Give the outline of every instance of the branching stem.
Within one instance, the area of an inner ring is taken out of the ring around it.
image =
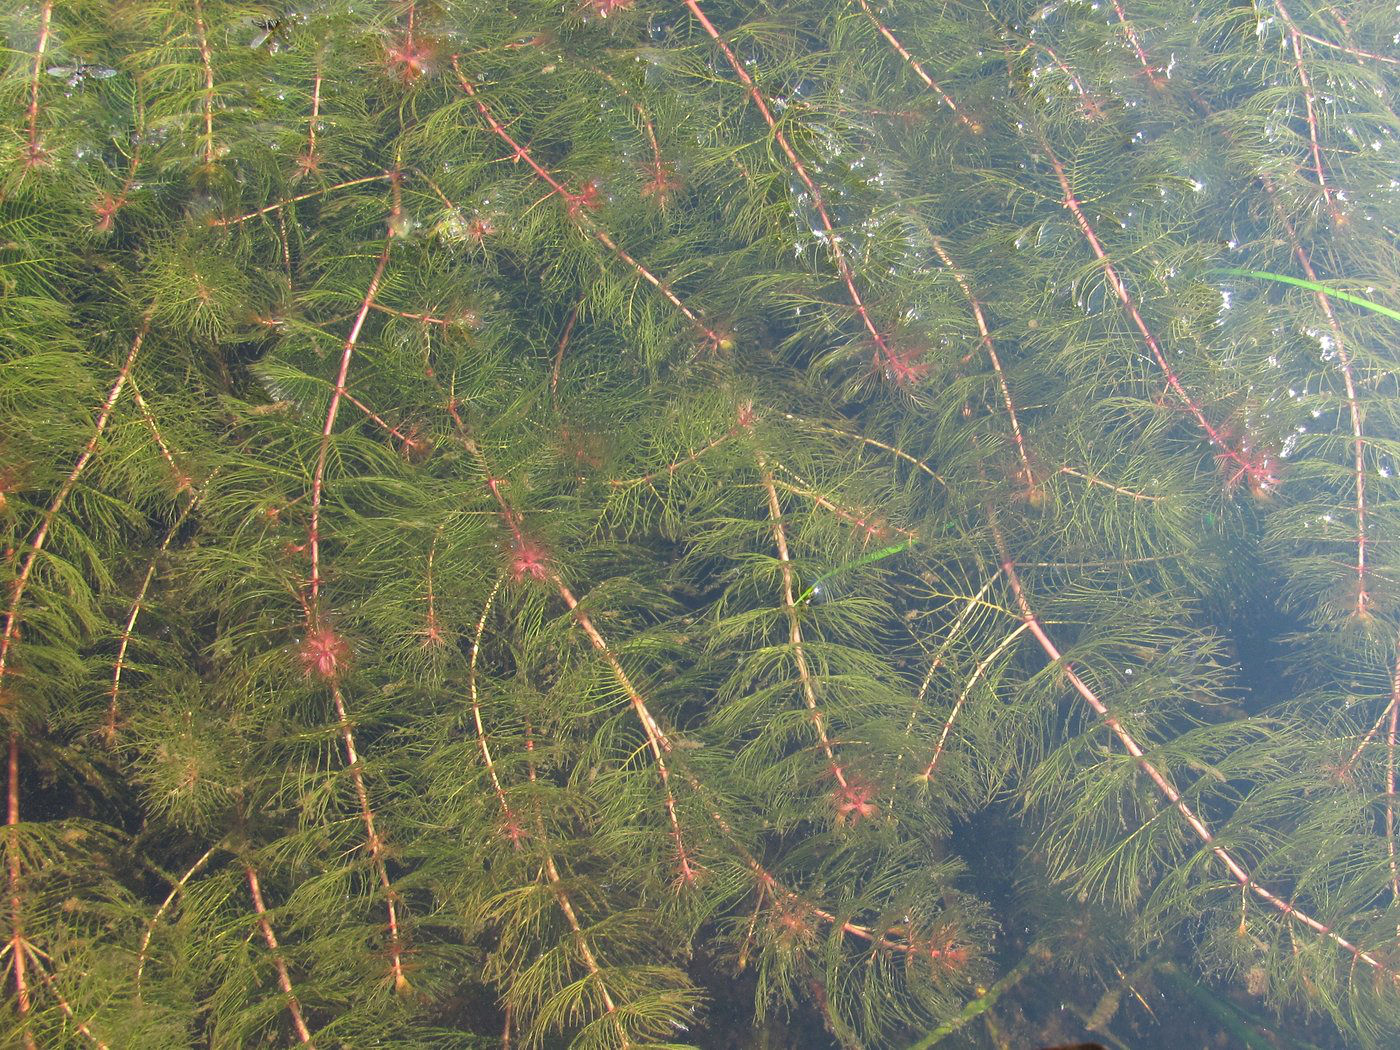
[[[1372,953],[1357,946],[1327,925],[1256,882],[1247,869],[1227,850],[1216,842],[1214,835],[1167,777],[1148,757],[1135,738],[1066,660],[1032,609],[1000,529],[993,519],[992,526],[1003,568],[1017,606],[1028,628],[1050,660],[1059,665],[1067,681],[1120,743],[1156,788],[1177,811],[1196,836],[1236,882],[1280,914],[1330,940],[1354,959],[1399,983],[1400,976]]]
[[[812,204],[822,224],[837,269],[853,306],[875,345],[877,366],[899,367],[901,358],[894,352],[885,336],[875,324],[857,287],[854,272],[841,245],[840,237],[829,215],[822,192],[809,174],[787,136],[778,125],[764,96],[751,75],[704,12],[697,0],[685,0],[686,6],[721,50],[730,66],[746,90],[798,178],[811,196]]]
[[[785,614],[789,625],[789,641],[801,683],[803,697],[830,770],[840,789],[849,789],[849,779],[836,757],[817,698],[814,680],[806,656],[800,618],[795,599],[794,577],[782,511],[773,477],[762,453],[756,452],[760,476],[767,496],[767,502],[773,537],[778,552],[781,574],[781,590]]]
[[[929,90],[933,91],[965,127],[975,134],[981,134],[983,129],[981,125],[973,120],[958,106],[954,100],[927,72],[899,40],[877,17],[868,0],[858,0],[860,7],[877,30],[897,52]]]
[[[76,463],[62,483],[32,537],[18,575],[10,586],[10,598],[0,639],[0,693],[5,689],[5,677],[11,666],[12,648],[18,636],[21,604],[35,567],[55,520],[92,459],[110,420],[116,403],[130,378],[136,359],[149,328],[150,312],[143,318],[116,379],[103,401],[94,429]],[[31,1004],[25,966],[19,835],[20,813],[20,728],[17,719],[11,723],[8,742],[7,783],[7,828],[10,838],[9,858],[7,875],[10,911],[9,949],[11,953],[17,1006],[22,1019],[28,1012]],[[26,1043],[32,1043],[32,1037],[26,1035]]]
[[[257,872],[251,864],[245,863],[245,873],[256,913],[259,928],[272,955],[279,986],[287,999],[287,1008],[300,1042],[314,1050],[314,1042],[303,1015],[301,1006],[290,979],[289,971],[268,916]]]

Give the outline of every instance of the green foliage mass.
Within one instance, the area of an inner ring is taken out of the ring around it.
[[[1393,3],[769,0],[318,1],[293,10],[218,0],[26,0],[6,11],[0,185],[0,704],[8,771],[3,853],[4,1020],[16,1046],[249,1047],[669,1046],[704,1037],[707,1010],[806,1019],[847,1047],[906,1046],[993,1005],[979,996],[1005,974],[1131,975],[1165,952],[1194,977],[1370,1047],[1400,1039],[1400,910],[1395,793],[1400,615],[1398,325],[1400,298],[1400,75]],[[955,832],[992,818],[1018,835],[994,855]],[[1029,915],[1036,942],[1017,955],[1012,916]]]

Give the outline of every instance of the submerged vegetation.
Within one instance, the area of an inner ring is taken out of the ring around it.
[[[6,13],[5,131],[0,140],[0,709],[5,753],[3,1016],[17,1047],[723,1045],[720,1029],[806,1027],[802,1046],[923,1047],[951,1039],[1133,1038],[1197,1002],[1232,1045],[1264,1045],[1268,1025],[1376,1048],[1400,1040],[1400,652],[1400,383],[1400,73],[1393,2],[661,0],[247,4],[209,0],[29,0]],[[1025,990],[1038,982],[1072,1004],[1051,1027]]]

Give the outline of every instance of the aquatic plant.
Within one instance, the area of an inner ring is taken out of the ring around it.
[[[805,1014],[845,1046],[927,1045],[1016,997],[1033,970],[1113,979],[1085,1024],[1108,1025],[1158,960],[1374,1047],[1400,1037],[1400,886],[1396,786],[1400,693],[1396,346],[1400,344],[1400,77],[1391,4],[837,2],[315,3],[293,11],[207,0],[35,0],[7,15],[6,130],[0,141],[0,713],[5,721],[4,1014],[17,1046],[639,1046],[701,1041],[707,1005],[739,986],[757,1018]],[[1010,905],[988,882],[1019,863],[1074,909],[1017,956],[999,932]],[[1010,813],[1021,831],[992,859],[958,831]]]

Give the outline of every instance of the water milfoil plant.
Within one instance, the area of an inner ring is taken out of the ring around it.
[[[996,1046],[1157,1031],[1160,1001],[1248,1042],[1267,1023],[1376,1048],[1400,1035],[1400,879],[1396,787],[1400,718],[1395,349],[1400,343],[1400,72],[1387,5],[777,3],[319,3],[294,11],[234,4],[36,0],[7,18],[7,131],[0,146],[0,702],[5,760],[3,1010],[17,1046],[715,1046],[753,1025],[766,1045],[929,1046],[986,1029]]]

